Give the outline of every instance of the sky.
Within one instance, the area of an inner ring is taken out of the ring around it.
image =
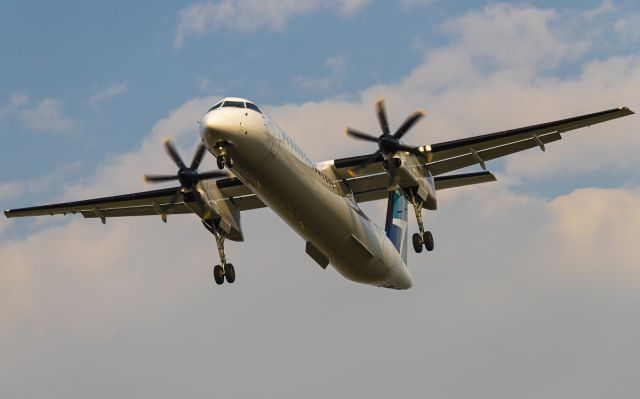
[[[565,134],[561,142],[486,164],[499,177],[496,183],[439,192],[439,209],[424,216],[437,244],[434,252],[408,255],[414,288],[400,292],[351,283],[330,268],[322,270],[304,252],[304,242],[267,208],[242,214],[245,243],[227,243],[227,256],[236,267],[237,282],[216,287],[211,272],[218,259],[213,238],[192,215],[173,216],[166,225],[154,217],[108,220],[106,225],[77,216],[10,220],[0,217],[0,397],[203,397],[361,397],[632,398],[639,392],[640,346],[640,249],[635,241],[640,234],[640,139],[637,115]],[[199,2],[4,2],[0,21],[0,206],[4,209],[152,189],[140,180],[144,173],[171,173],[175,168],[162,149],[163,137],[174,139],[184,157],[189,159],[198,141],[197,122],[208,107],[224,96],[241,96],[257,102],[316,161],[369,153],[375,149],[344,136],[345,125],[375,132],[374,100],[385,97],[392,127],[418,107],[429,114],[405,138],[418,146],[624,106],[640,111],[640,8],[634,0],[508,2],[420,0],[309,0],[287,1],[220,0]],[[365,204],[364,209],[383,225],[384,203]],[[214,168],[214,158],[209,155],[201,169]]]

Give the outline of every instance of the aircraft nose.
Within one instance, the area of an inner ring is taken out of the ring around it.
[[[203,137],[209,136],[221,140],[225,140],[230,138],[239,132],[239,124],[233,122],[231,118],[227,117],[224,112],[218,111],[213,112],[209,112],[202,118],[201,125],[202,133]]]

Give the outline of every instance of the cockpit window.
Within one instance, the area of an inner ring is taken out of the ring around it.
[[[240,101],[225,101],[223,105],[223,107],[230,107],[245,108],[245,103]]]
[[[262,114],[261,110],[257,107],[258,106],[252,103],[248,102],[246,104],[247,109],[248,108],[257,111],[257,112]]]
[[[209,112],[218,108],[222,105],[222,101],[220,101],[220,102],[216,104],[207,111]]]

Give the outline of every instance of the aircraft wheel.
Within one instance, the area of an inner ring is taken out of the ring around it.
[[[414,233],[412,236],[412,241],[414,249],[416,253],[421,253],[423,248],[422,238],[421,238],[419,233]]]
[[[235,270],[232,264],[226,264],[224,268],[224,276],[226,279],[228,283],[233,283],[235,280]]]
[[[226,156],[225,159],[226,166],[229,168],[232,168],[234,164],[233,159],[232,157],[228,156]]]
[[[223,155],[219,155],[216,160],[218,168],[222,170],[223,169],[224,169],[226,163],[225,156]]]
[[[423,236],[423,240],[425,247],[428,251],[433,251],[434,247],[434,241],[432,233],[430,231],[426,231]]]
[[[223,269],[220,265],[216,265],[213,270],[214,279],[216,283],[216,284],[220,285],[224,283],[225,278],[224,274],[225,274]]]

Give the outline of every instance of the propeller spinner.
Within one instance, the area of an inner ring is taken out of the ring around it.
[[[226,173],[217,171],[199,172],[197,170],[205,154],[206,150],[205,145],[200,142],[190,165],[186,166],[175,147],[168,138],[164,143],[165,150],[170,157],[179,168],[177,174],[173,175],[144,175],[145,181],[152,183],[159,183],[169,181],[178,180],[181,186],[181,190],[176,192],[171,199],[168,205],[161,207],[162,214],[166,214],[176,203],[180,193],[188,193],[192,191],[199,181],[219,177],[224,177],[228,176]]]

